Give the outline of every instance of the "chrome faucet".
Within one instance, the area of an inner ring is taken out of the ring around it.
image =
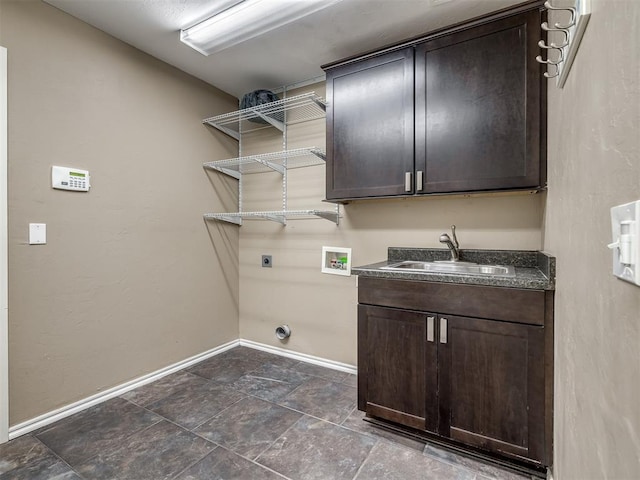
[[[439,241],[447,245],[451,252],[451,262],[459,262],[459,244],[455,232],[456,226],[452,224],[451,228],[453,241],[450,236],[446,233],[440,234]]]

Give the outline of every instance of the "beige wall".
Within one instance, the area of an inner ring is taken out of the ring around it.
[[[9,49],[9,303],[10,421],[13,425],[238,338],[238,312],[237,229],[205,224],[201,214],[233,203],[229,186],[206,175],[201,166],[203,161],[237,155],[237,143],[200,125],[201,118],[237,108],[237,100],[156,60],[39,1],[1,1],[0,44]],[[51,164],[90,169],[93,187],[88,194],[60,191],[50,188]],[[28,222],[47,223],[48,243],[42,246],[28,246]]]
[[[242,338],[354,365],[356,361],[356,323],[357,293],[355,277],[344,277],[320,273],[322,246],[352,247],[353,251],[353,265],[360,265],[385,260],[388,246],[427,247],[443,247],[438,241],[439,235],[455,223],[462,248],[486,248],[540,250],[542,244],[541,231],[544,195],[517,195],[469,198],[453,197],[360,201],[341,207],[342,216],[339,226],[322,219],[291,220],[285,228],[272,222],[248,221],[240,228],[240,333]],[[289,209],[332,209],[334,205],[322,202],[325,192],[324,165],[290,171],[289,181]],[[244,176],[244,209],[262,210],[280,205],[281,182],[278,174]],[[325,145],[325,121],[319,120],[289,128],[287,138],[289,148]],[[243,153],[279,150],[283,138],[273,131],[271,136],[263,132],[243,138]],[[289,324],[293,333],[285,345],[275,338],[274,331],[279,324]],[[273,265],[271,269],[261,267],[261,254],[273,254]],[[324,85],[318,84],[305,88],[324,96]]]
[[[549,194],[500,197],[453,197],[355,202],[342,208],[340,227],[324,220],[291,220],[286,228],[272,222],[248,221],[242,228],[201,219],[203,211],[235,211],[234,181],[201,170],[200,162],[235,156],[236,143],[199,125],[202,117],[235,109],[236,100],[151,58],[42,3],[0,1],[0,44],[9,48],[9,142],[10,368],[11,424],[15,424],[234,339],[239,337],[351,364],[356,364],[356,279],[320,274],[321,246],[352,246],[355,266],[384,259],[388,245],[438,247],[437,237],[455,222],[463,248],[540,249],[558,256],[556,329],[555,478],[560,479],[632,479],[640,477],[640,410],[637,406],[640,381],[640,289],[611,277],[611,253],[603,247],[610,241],[609,207],[640,198],[640,115],[639,4],[633,0],[592,0],[594,13],[566,88],[559,90],[549,83]],[[324,202],[324,166],[290,171],[289,208],[333,208]],[[245,210],[279,208],[280,179],[277,174],[245,176]],[[90,169],[93,187],[89,194],[53,191],[49,176],[52,163]],[[324,122],[320,120],[291,129],[288,146],[324,145]],[[244,152],[281,149],[282,137],[264,132],[243,142]],[[28,222],[48,223],[48,245],[27,246]],[[273,328],[286,322],[294,332],[286,345],[274,339]],[[260,268],[260,254],[273,254],[274,268]],[[613,50],[602,39],[616,40]],[[324,94],[321,84],[309,88]]]
[[[611,242],[610,207],[640,199],[640,3],[635,0],[592,0],[592,16],[565,88],[557,89],[553,80],[549,85],[549,190],[545,224],[545,250],[557,256],[555,418],[555,476],[557,480],[580,479],[639,479],[640,474],[640,288],[612,277],[612,255],[605,245]]]

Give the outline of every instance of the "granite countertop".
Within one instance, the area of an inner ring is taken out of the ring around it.
[[[450,253],[448,249],[444,249],[389,247],[387,260],[367,265],[352,268],[351,273],[358,276],[408,280],[481,285],[514,288],[545,290],[555,290],[555,258],[543,252],[537,251],[501,250],[460,250],[460,260],[474,263],[490,265],[510,265],[515,267],[515,277],[485,276],[453,273],[413,272],[381,270],[382,267],[405,260],[422,261],[450,260]]]

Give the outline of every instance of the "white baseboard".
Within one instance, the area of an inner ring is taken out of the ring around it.
[[[91,396],[16,425],[9,428],[9,440],[31,432],[110,399],[116,397],[134,389],[155,381],[167,375],[174,373],[239,345],[240,340],[235,340],[225,344],[148,374],[103,391]]]
[[[246,340],[235,340],[148,374],[111,388],[81,400],[26,421],[9,428],[9,440],[13,439],[41,428],[74,414],[149,383],[156,381],[165,376],[189,367],[208,358],[212,357],[237,346],[243,346],[336,370],[354,374],[358,371],[354,366],[284,349]]]
[[[296,352],[285,349],[247,340],[240,339],[240,345],[260,350],[282,356],[309,363],[327,368],[345,372],[352,374],[357,374],[357,369],[355,366],[343,363],[325,359],[306,354]]]

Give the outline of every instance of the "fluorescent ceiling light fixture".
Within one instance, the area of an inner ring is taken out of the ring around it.
[[[222,0],[216,14],[201,22],[180,32],[180,40],[184,43],[202,54],[207,56],[261,35],[302,18],[337,3],[342,0]]]

